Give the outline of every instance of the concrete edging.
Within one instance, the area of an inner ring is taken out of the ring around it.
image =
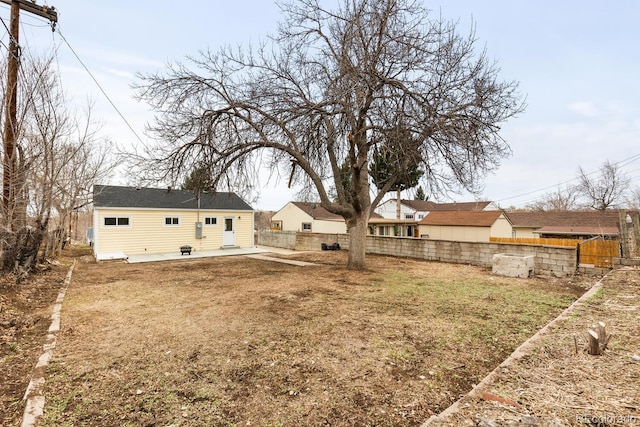
[[[45,403],[45,399],[43,391],[45,380],[46,369],[53,355],[53,351],[56,346],[56,334],[60,329],[60,318],[62,305],[66,292],[71,280],[72,274],[76,261],[74,260],[63,282],[63,286],[56,299],[51,318],[52,322],[48,330],[47,338],[43,347],[43,353],[40,357],[33,371],[23,399],[26,403],[22,421],[21,427],[32,427],[37,425],[38,419],[42,416]]]

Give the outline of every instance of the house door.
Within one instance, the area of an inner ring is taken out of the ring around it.
[[[225,217],[224,221],[223,242],[223,246],[235,246],[235,240],[234,217]]]

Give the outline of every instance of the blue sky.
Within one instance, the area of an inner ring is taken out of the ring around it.
[[[424,2],[434,15],[457,20],[460,33],[467,34],[474,21],[479,48],[486,48],[489,57],[497,61],[504,79],[520,81],[520,91],[527,96],[527,110],[518,117],[504,124],[502,134],[512,148],[513,155],[504,161],[496,173],[487,177],[481,198],[498,202],[503,207],[523,205],[575,178],[580,165],[587,171],[596,171],[604,161],[623,162],[623,171],[633,178],[635,185],[640,184],[640,88],[636,77],[640,63],[640,27],[636,22],[640,13],[640,2],[629,0],[610,2],[555,0],[442,0]],[[21,43],[33,51],[57,49],[57,62],[67,94],[81,106],[88,97],[95,101],[94,113],[103,123],[102,134],[122,146],[139,144],[138,136],[145,141],[144,124],[152,120],[153,113],[132,98],[131,84],[136,81],[135,72],[161,71],[167,62],[196,54],[202,49],[255,42],[274,32],[281,15],[277,6],[269,0],[162,2],[141,0],[135,1],[38,0],[38,3],[56,7],[59,15],[58,32],[52,33],[40,18],[22,14]],[[262,192],[254,208],[278,210],[295,196],[285,186],[271,182]],[[135,131],[135,135],[102,94],[62,38],[66,40]],[[8,24],[9,7],[0,3],[0,16]],[[473,200],[473,195],[451,195],[451,200]],[[6,46],[8,36],[3,32],[0,38]]]

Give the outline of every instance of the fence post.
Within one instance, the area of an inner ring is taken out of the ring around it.
[[[619,228],[620,234],[621,256],[623,258],[630,258],[629,250],[628,233],[628,229],[626,219],[627,215],[627,211],[624,209],[619,209]]]
[[[631,215],[633,227],[633,245],[634,251],[633,256],[636,257],[640,256],[640,212],[636,212]]]

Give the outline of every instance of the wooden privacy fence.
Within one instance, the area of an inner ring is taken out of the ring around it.
[[[613,266],[613,258],[620,256],[620,246],[618,240],[606,240],[600,237],[586,240],[576,239],[542,238],[505,238],[491,237],[489,241],[500,243],[510,243],[553,246],[576,247],[578,252],[578,264],[589,264],[601,268],[609,267]]]
[[[578,247],[578,259],[580,264],[590,264],[601,268],[613,266],[613,258],[620,256],[620,246],[618,240],[605,240],[601,238],[591,239],[580,243]]]

